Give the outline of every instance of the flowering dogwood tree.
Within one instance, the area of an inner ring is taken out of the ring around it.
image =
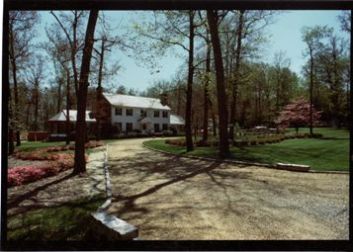
[[[299,98],[286,106],[285,107],[280,113],[278,117],[275,122],[275,123],[281,127],[288,127],[290,126],[295,128],[296,130],[297,135],[298,133],[299,127],[301,127],[309,125],[310,121],[310,103],[303,98]],[[314,125],[318,123],[321,116],[321,112],[316,110],[313,106],[312,108],[312,112],[313,122]]]

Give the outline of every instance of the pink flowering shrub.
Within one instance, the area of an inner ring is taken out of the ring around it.
[[[66,153],[59,153],[52,155],[47,155],[46,157],[49,162],[44,163],[46,164],[39,165],[19,166],[8,169],[8,187],[16,186],[36,181],[40,179],[58,174],[60,172],[73,168],[74,164],[74,155]],[[88,161],[88,157],[86,155],[86,162]]]
[[[52,153],[55,152],[71,150],[76,149],[74,145],[68,146],[60,146],[44,148],[30,152],[18,152],[14,154],[15,158],[25,160],[49,161],[44,164],[38,165],[21,166],[13,167],[8,169],[8,187],[16,186],[36,181],[40,179],[58,174],[60,172],[70,169],[74,167],[74,154],[68,153]],[[85,144],[85,148],[93,148],[98,147],[103,145],[103,142],[99,141],[91,141]],[[86,154],[85,159],[87,163],[88,157]]]
[[[46,174],[45,169],[43,169],[39,167],[31,166],[19,166],[14,168],[10,168],[8,171],[8,187],[24,184],[24,183],[34,181],[44,177]]]

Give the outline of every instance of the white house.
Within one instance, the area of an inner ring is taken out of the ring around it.
[[[111,124],[117,128],[119,132],[129,132],[135,130],[139,130],[143,132],[159,132],[170,129],[171,121],[171,111],[170,107],[166,105],[162,105],[160,99],[151,98],[134,96],[117,94],[103,93],[103,96],[110,106],[110,115],[108,115]]]

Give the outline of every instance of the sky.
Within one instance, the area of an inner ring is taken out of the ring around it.
[[[267,26],[265,31],[269,38],[267,43],[263,46],[264,50],[262,53],[262,60],[269,63],[273,62],[273,57],[275,53],[281,51],[285,52],[285,56],[290,59],[291,64],[290,69],[300,75],[306,60],[303,54],[306,47],[302,40],[301,29],[305,26],[326,25],[334,28],[334,32],[349,39],[349,35],[341,31],[339,22],[337,18],[341,11],[291,11],[279,12],[275,17],[273,23]],[[140,62],[136,65],[136,59],[128,54],[116,48],[110,54],[110,60],[119,62],[121,69],[116,77],[111,80],[109,84],[116,87],[121,85],[141,91],[145,90],[155,82],[162,80],[170,80],[185,62],[186,57],[182,58],[175,55],[178,54],[182,56],[183,52],[176,49],[160,59],[159,62],[160,67],[158,72],[154,71],[147,65]],[[141,11],[139,12],[119,11],[104,11],[107,19],[113,29],[112,35],[119,35],[123,31],[127,31],[133,22],[137,22],[152,12]],[[37,27],[38,36],[36,38],[36,42],[43,42],[47,41],[44,28],[56,20],[47,12],[42,11],[41,14],[41,22]]]

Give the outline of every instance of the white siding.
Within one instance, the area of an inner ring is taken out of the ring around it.
[[[126,107],[122,107],[122,115],[115,115],[115,106],[111,106],[111,114],[112,126],[116,123],[122,123],[122,131],[126,131],[126,123],[132,123],[133,125],[133,129],[137,129],[142,130],[142,124],[138,121],[141,117],[141,108],[132,108],[133,110],[133,115],[131,116],[126,116]],[[168,117],[164,118],[163,116],[162,118],[162,111],[164,110],[159,110],[160,114],[158,118],[154,118],[154,109],[143,109],[148,112],[147,113],[147,117],[151,120],[151,124],[149,125],[148,129],[153,131],[154,129],[154,124],[158,123],[161,130],[162,130],[162,125],[164,124],[168,124],[168,128],[170,124],[170,111],[166,110],[168,111]]]

